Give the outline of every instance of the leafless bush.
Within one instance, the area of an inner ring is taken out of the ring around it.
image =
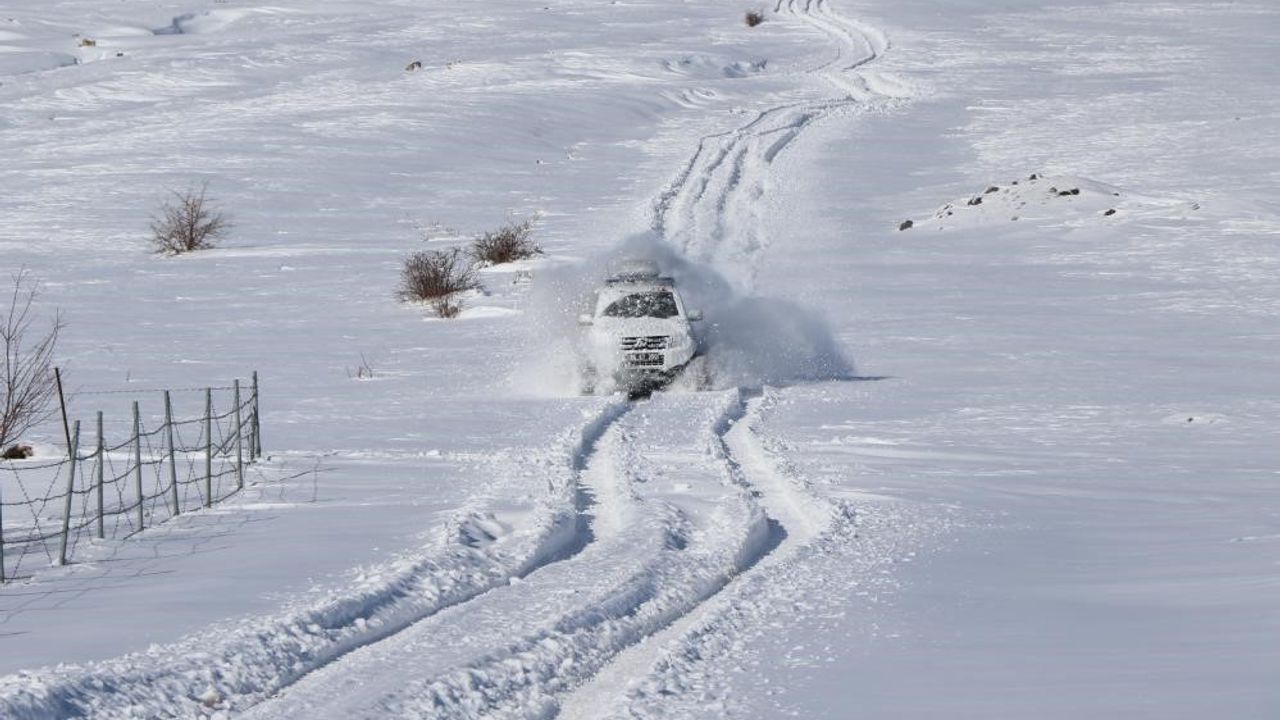
[[[367,359],[364,353],[360,353],[360,364],[354,368],[347,367],[347,374],[348,378],[363,380],[373,379],[375,375],[370,363]]]
[[[0,449],[47,419],[52,412],[52,401],[56,394],[56,386],[53,358],[58,338],[64,325],[60,314],[55,314],[44,331],[36,329],[32,309],[40,293],[25,269],[14,275],[7,308],[0,317],[0,348],[4,354],[0,380],[3,397],[0,401]]]
[[[478,263],[489,265],[498,265],[529,258],[542,253],[542,248],[531,238],[536,218],[529,218],[519,222],[511,221],[494,231],[484,233],[473,240],[470,249],[471,256]]]
[[[151,225],[152,243],[158,253],[175,255],[193,251],[213,248],[231,227],[230,219],[222,212],[213,208],[210,200],[206,198],[207,182],[197,190],[190,188],[184,191],[171,191],[172,198],[163,201],[158,215],[153,218]]]
[[[475,266],[464,257],[460,248],[453,248],[448,250],[435,250],[414,252],[406,259],[402,269],[401,282],[399,293],[400,298],[407,301],[424,301],[429,303],[439,317],[455,317],[461,309],[461,304],[455,294],[480,287]]]
[[[430,306],[437,317],[448,319],[457,317],[461,312],[463,308],[461,301],[453,296],[446,296],[431,301]]]
[[[745,13],[745,22],[748,27],[756,27],[764,21],[764,15],[762,11],[758,10],[752,10]]]

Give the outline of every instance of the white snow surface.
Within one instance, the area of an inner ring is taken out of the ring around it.
[[[1280,97],[1273,55],[1280,9],[1264,1],[776,0],[750,28],[738,3],[649,1],[451,4],[402,0],[11,1],[0,12],[0,258],[43,280],[42,313],[59,307],[68,323],[60,349],[74,418],[105,410],[111,431],[124,432],[128,400],[261,372],[266,454],[244,494],[123,540],[83,541],[67,568],[24,559],[24,577],[0,587],[0,718],[1079,718],[1274,718],[1280,711],[1280,444]],[[678,386],[645,400],[575,396],[566,351],[583,298],[609,259],[638,251],[660,260],[706,317],[714,390]],[[536,213],[545,256],[484,271],[460,318],[444,321],[394,297],[401,259]],[[148,217],[168,190],[203,185],[236,224],[219,248],[176,258],[148,253]],[[57,426],[29,438],[42,456],[62,451]]]

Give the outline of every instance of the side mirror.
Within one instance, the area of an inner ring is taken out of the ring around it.
[[[688,321],[701,321],[703,318],[703,314],[701,310],[692,310],[687,313]]]
[[[593,317],[589,314],[580,314],[578,317],[578,324],[581,326],[591,326],[593,323]]]

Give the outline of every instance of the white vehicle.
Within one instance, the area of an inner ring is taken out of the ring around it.
[[[616,270],[595,293],[593,313],[579,316],[579,323],[584,329],[582,341],[582,390],[590,394],[601,386],[625,390],[632,396],[644,395],[669,383],[700,355],[700,346],[691,324],[702,319],[701,311],[686,308],[672,278],[661,276],[657,263],[646,260],[628,260],[617,264]]]

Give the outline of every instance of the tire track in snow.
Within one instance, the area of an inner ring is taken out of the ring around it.
[[[457,547],[442,557],[425,558],[325,604],[274,617],[223,638],[214,630],[153,653],[133,655],[86,669],[64,668],[16,687],[0,685],[0,708],[16,718],[80,717],[91,710],[96,718],[193,714],[211,705],[236,711],[293,685],[278,697],[249,711],[248,717],[330,716],[332,710],[359,717],[546,717],[558,713],[558,697],[584,684],[585,697],[602,700],[604,683],[589,684],[617,654],[664,630],[692,646],[683,636],[724,604],[705,603],[746,571],[758,578],[825,527],[824,510],[809,508],[784,477],[769,470],[757,438],[740,420],[755,413],[736,392],[719,395],[661,395],[637,408],[608,410],[587,423],[571,456],[570,482],[558,488],[530,532],[480,547]],[[858,70],[888,47],[882,38],[830,12],[824,0],[788,1],[776,7],[834,38],[837,56],[812,72],[836,87],[839,97],[771,107],[739,129],[701,139],[693,157],[655,203],[653,227],[689,256],[718,267],[749,289],[766,243],[758,214],[772,162],[813,122],[840,110],[884,99]],[[631,655],[638,668],[653,662],[649,649]],[[679,430],[652,438],[655,427]],[[465,537],[464,520],[452,532]]]
[[[758,426],[768,396],[755,393],[749,401],[740,393],[737,411],[722,418],[717,433],[730,480],[744,491],[764,514],[770,535],[767,550],[715,594],[659,631],[623,651],[589,682],[577,688],[559,702],[557,718],[564,720],[598,720],[607,716],[627,698],[630,685],[649,676],[671,653],[671,647],[688,649],[692,644],[685,638],[712,626],[712,619],[732,607],[735,598],[727,597],[729,588],[760,579],[832,526],[839,513],[838,508],[808,492],[788,474],[782,471],[761,442]]]
[[[378,644],[416,624],[581,552],[591,541],[587,500],[579,491],[579,480],[603,435],[632,407],[626,402],[610,401],[563,438],[567,466],[548,479],[548,496],[526,529],[483,540],[488,517],[482,507],[460,512],[444,530],[444,547],[369,570],[355,584],[317,600],[250,623],[202,631],[172,644],[86,666],[69,665],[0,678],[0,717],[27,720],[58,720],[75,717],[114,718],[197,716],[211,707],[242,710],[365,647]]]
[[[773,106],[739,128],[701,138],[692,157],[654,203],[652,229],[691,259],[714,267],[745,291],[751,290],[767,242],[759,215],[774,160],[814,122],[849,108],[864,109],[902,95],[903,86],[862,69],[882,55],[890,46],[884,34],[833,13],[825,0],[779,0],[773,11],[797,18],[834,40],[835,56],[809,72],[837,89],[837,97]],[[759,428],[760,416],[775,396],[766,393],[750,401],[718,430],[732,480],[745,490],[770,527],[776,545],[731,582],[742,592],[759,592],[797,572],[793,558],[802,551],[814,551],[817,544],[846,542],[857,534],[854,509],[820,498],[780,465],[767,450]],[[627,649],[607,667],[563,700],[556,716],[568,720],[596,720],[615,712],[624,717],[646,716],[656,700],[659,715],[665,714],[665,701],[688,689],[677,676],[706,657],[752,613],[728,590],[702,602],[654,636]],[[716,708],[701,707],[698,716],[714,713]]]
[[[694,154],[654,202],[652,229],[693,260],[713,266],[744,290],[751,290],[767,239],[761,229],[761,202],[768,189],[771,164],[809,125],[834,113],[854,109],[864,110],[902,95],[903,87],[863,69],[887,51],[889,43],[883,33],[842,17],[830,9],[826,0],[778,0],[773,12],[797,19],[829,37],[837,50],[834,57],[802,75],[819,77],[838,92],[835,97],[781,104],[762,111],[739,128],[702,137]]]
[[[581,474],[592,517],[593,541],[581,552],[562,562],[545,565],[519,582],[495,590],[361,650],[303,680],[291,692],[246,714],[246,718],[337,717],[545,717],[555,713],[558,695],[590,679],[618,653],[687,614],[773,550],[780,538],[751,494],[729,450],[734,424],[746,410],[739,392],[692,395],[661,395],[637,405],[606,431]]]

